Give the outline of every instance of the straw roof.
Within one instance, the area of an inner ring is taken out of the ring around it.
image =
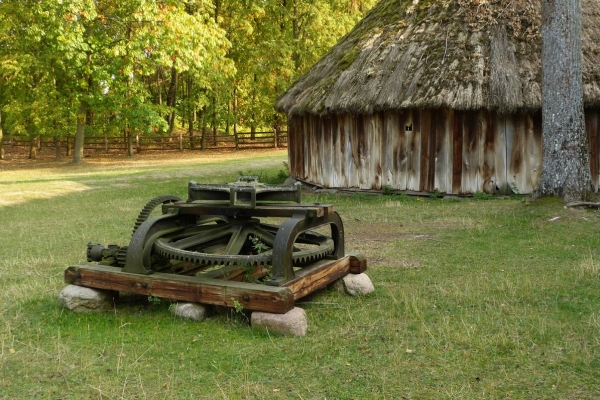
[[[343,113],[360,114],[371,114],[379,111],[446,107],[460,110],[491,109],[504,113],[541,109],[541,2],[537,0],[383,0],[370,11],[366,17],[288,90],[277,101],[276,108],[292,115]],[[600,0],[583,0],[583,64],[584,100],[587,107],[600,105]]]

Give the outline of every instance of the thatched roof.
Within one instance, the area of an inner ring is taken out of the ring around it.
[[[540,0],[382,0],[365,18],[287,91],[278,100],[276,108],[292,115],[341,113],[366,114],[387,110],[446,107],[460,110],[493,109],[502,112],[541,109],[541,38],[540,34],[541,4]],[[583,62],[584,98],[586,106],[600,106],[600,0],[583,0]]]

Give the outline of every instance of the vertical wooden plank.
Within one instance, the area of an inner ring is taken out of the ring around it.
[[[537,188],[542,172],[543,148],[542,141],[542,120],[541,111],[534,114],[529,113],[525,115],[527,125],[526,129],[527,133],[527,143],[528,163],[527,178],[528,184],[531,189],[528,193],[532,193]]]
[[[590,169],[592,181],[596,191],[600,190],[600,161],[599,157],[600,151],[600,142],[598,128],[598,114],[597,110],[587,109],[585,111],[585,127],[590,150]]]
[[[414,127],[411,113],[405,111],[400,114],[394,112],[394,121],[393,126],[395,139],[393,143],[394,147],[394,188],[401,190],[409,190],[410,168],[411,143],[413,139],[413,131]]]
[[[430,145],[432,134],[431,123],[432,115],[436,111],[424,110],[422,111],[421,126],[421,130],[420,175],[419,191],[429,191],[430,188],[428,184],[429,172]]]
[[[382,142],[383,120],[383,113],[376,113],[371,116],[369,123],[369,129],[367,139],[369,146],[369,179],[368,183],[371,189],[379,190],[383,188],[382,150],[383,140]]]
[[[296,140],[296,122],[298,118],[290,117],[288,120],[288,144],[287,148],[289,168],[291,177],[300,179],[301,177],[299,176],[298,159],[297,155],[299,146]]]
[[[337,114],[331,117],[332,129],[332,149],[331,153],[332,157],[332,183],[333,187],[342,187],[341,181],[342,167],[340,145],[340,136],[338,118]]]
[[[332,148],[331,135],[332,137],[331,128],[331,119],[328,117],[317,117],[320,127],[320,134],[318,140],[320,142],[316,155],[318,155],[318,161],[321,177],[321,184],[328,188],[332,187],[332,163],[331,152]]]
[[[406,138],[404,134],[403,117],[404,113],[396,112],[392,112],[392,118],[390,122],[390,131],[392,135],[392,146],[393,144],[392,155],[393,162],[392,177],[393,182],[392,185],[395,189],[404,190],[406,189],[406,183],[408,179],[407,161],[406,157],[407,157],[406,151],[407,147]]]
[[[414,191],[421,191],[421,148],[422,144],[421,139],[423,129],[422,124],[426,111],[422,110],[411,110],[406,112],[407,117],[404,124],[408,124],[412,122],[413,129],[411,135],[406,137],[407,141],[407,148],[408,172],[407,189]]]
[[[350,144],[352,151],[352,166],[353,172],[351,176],[352,182],[352,187],[360,188],[362,179],[361,147],[361,140],[360,140],[363,128],[362,125],[362,118],[359,116],[349,116],[351,120],[350,137]]]
[[[498,192],[504,194],[511,194],[511,189],[509,183],[508,185],[507,176],[508,171],[507,164],[507,147],[506,126],[505,117],[493,111],[492,116],[492,124],[491,131],[494,132],[495,160],[495,167],[496,187],[498,188]]]
[[[443,193],[448,193],[452,191],[452,161],[451,142],[452,132],[449,127],[452,114],[452,110],[444,108],[440,110],[434,124],[435,133],[434,167],[434,190],[436,189]]]
[[[395,162],[394,158],[396,142],[397,138],[394,132],[395,119],[396,113],[391,111],[386,111],[383,115],[382,140],[381,141],[381,156],[382,178],[382,185],[384,186],[396,187],[394,180],[395,174]]]
[[[477,157],[476,180],[476,185],[475,192],[483,192],[483,187],[484,181],[483,174],[483,170],[485,151],[485,134],[487,130],[487,121],[485,117],[485,111],[480,109],[477,113],[477,140],[476,149]]]
[[[511,187],[515,187],[519,193],[529,193],[524,170],[524,159],[525,154],[524,147],[525,147],[524,138],[525,134],[524,129],[523,117],[516,115],[506,116],[506,127],[507,137],[512,137],[512,142],[509,151],[509,159],[508,163],[509,167],[508,178]]]
[[[312,182],[316,183],[320,185],[324,185],[323,176],[323,171],[321,167],[321,158],[322,136],[322,120],[316,116],[312,116],[312,128],[313,136],[312,134],[311,153],[309,156],[311,159],[311,166],[313,178]]]
[[[452,125],[453,129],[452,133],[453,143],[452,181],[452,193],[457,194],[461,192],[462,180],[463,152],[463,137],[462,132],[464,116],[464,111],[455,111]]]
[[[442,118],[442,111],[438,110],[433,112],[432,111],[430,125],[429,143],[428,158],[427,177],[427,181],[425,191],[430,193],[434,192],[435,188],[435,159],[436,143],[437,137],[435,131],[435,120]]]
[[[499,189],[497,182],[498,181],[496,167],[496,141],[495,114],[489,111],[483,111],[486,119],[486,129],[484,141],[483,170],[482,168],[483,185],[482,189],[484,193],[493,194],[497,193]]]
[[[311,148],[310,146],[312,134],[310,130],[310,116],[308,115],[302,118],[303,122],[303,126],[304,138],[303,137],[304,148],[303,152],[304,158],[303,157],[304,165],[304,179],[309,181],[310,177],[310,167],[311,169],[310,160]]]
[[[466,111],[463,123],[463,146],[462,191],[463,193],[474,194],[478,189],[478,184],[477,177],[479,165],[479,137],[478,133],[479,117],[477,111]]]
[[[352,130],[354,129],[352,116],[348,115],[344,115],[344,120],[345,130],[344,128],[345,136],[345,158],[346,172],[345,176],[346,182],[346,187],[358,187],[355,184],[355,179],[356,173],[353,154],[354,151],[352,141]]]

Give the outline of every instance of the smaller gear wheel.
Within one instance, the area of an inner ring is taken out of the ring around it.
[[[153,211],[159,206],[164,204],[178,202],[183,200],[177,196],[171,195],[161,195],[150,200],[144,207],[141,211],[136,220],[133,230],[133,235],[139,227],[145,222]]]

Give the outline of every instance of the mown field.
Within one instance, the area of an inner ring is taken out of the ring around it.
[[[325,289],[298,302],[310,319],[307,337],[287,337],[252,330],[243,316],[234,312],[221,312],[201,323],[180,319],[169,313],[169,302],[125,295],[112,312],[80,315],[58,307],[57,296],[63,286],[63,269],[84,261],[87,242],[127,244],[137,213],[149,199],[161,194],[186,195],[186,182],[220,183],[233,181],[240,172],[257,174],[275,180],[287,157],[284,151],[197,154],[180,159],[90,160],[83,167],[59,163],[0,163],[0,399],[568,399],[595,399],[600,397],[600,214],[593,210],[568,209],[550,198],[532,204],[522,198],[447,200],[388,195],[304,195],[305,202],[332,202],[341,215],[346,228],[346,250],[365,254],[376,292],[358,299]]]

